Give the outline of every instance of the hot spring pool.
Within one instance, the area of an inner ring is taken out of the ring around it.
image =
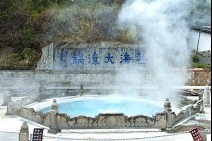
[[[163,103],[159,103],[159,105],[157,102],[144,99],[140,98],[120,97],[108,96],[110,97],[86,97],[74,98],[70,98],[70,100],[64,99],[66,100],[57,100],[58,106],[58,112],[61,113],[65,113],[71,117],[82,116],[96,117],[99,113],[123,113],[127,116],[140,115],[151,116],[155,115],[155,113],[159,112],[163,112]],[[50,106],[39,110],[44,113],[45,113],[49,112],[51,107]]]

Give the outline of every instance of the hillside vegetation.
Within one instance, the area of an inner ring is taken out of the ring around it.
[[[137,35],[136,30],[132,30],[128,28],[117,26],[117,17],[120,9],[125,0],[1,0],[0,5],[1,12],[0,19],[0,69],[34,69],[38,60],[41,55],[41,51],[42,47],[46,46],[50,43],[66,43],[68,42],[74,44],[99,42],[104,41],[116,43],[136,43],[137,41],[134,37]],[[208,12],[208,5],[204,5],[207,0],[202,0],[196,5],[192,6],[191,16],[197,16],[196,8],[197,9],[204,12]],[[205,10],[201,5],[207,9]]]

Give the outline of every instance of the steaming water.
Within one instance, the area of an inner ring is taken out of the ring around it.
[[[157,93],[153,93],[150,91],[146,91],[146,94],[151,98],[153,97],[158,100],[162,102],[166,98],[177,101],[178,99],[176,90],[171,87],[182,86],[186,83],[186,69],[189,65],[189,53],[187,41],[189,30],[187,21],[185,17],[187,17],[189,12],[189,0],[127,0],[123,6],[119,14],[118,23],[125,28],[132,29],[137,28],[133,34],[137,35],[136,39],[139,43],[144,44],[145,48],[145,55],[147,56],[147,60],[152,58],[152,61],[147,61],[146,64],[147,70],[151,70],[151,72],[155,78],[153,82],[148,85],[161,89]],[[137,71],[132,73],[134,77],[133,76],[131,80],[136,82],[137,86],[142,86],[140,85],[146,84],[145,79],[138,79],[141,74]],[[176,69],[180,70],[180,73],[175,73],[170,69]],[[123,76],[127,76],[128,72],[122,72]],[[130,70],[134,69],[131,66]]]
[[[58,104],[58,112],[61,113],[65,113],[71,117],[82,116],[96,117],[99,113],[123,113],[128,116],[137,115],[141,115],[152,116],[156,113],[159,112],[163,112],[163,109],[162,104],[157,104],[154,102],[148,100],[131,98],[116,97],[112,96],[114,97],[99,97],[95,98],[89,97],[71,100],[68,103],[67,101],[63,103],[63,102]],[[41,112],[46,113],[50,111],[50,107],[49,107],[42,109]]]

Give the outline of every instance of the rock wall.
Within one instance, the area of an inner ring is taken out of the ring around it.
[[[187,85],[192,86],[200,86],[211,85],[211,70],[199,69],[195,69],[191,70],[188,70],[189,73],[188,74],[189,77],[188,78]]]
[[[56,71],[2,71],[1,69],[0,74],[0,91],[4,91],[9,90],[12,92],[17,93],[27,94],[30,90],[34,89],[37,87],[39,87],[41,82],[42,82],[47,85],[43,85],[43,87],[50,90],[53,89],[61,89],[61,88],[65,89],[69,89],[73,88],[76,89],[80,89],[80,85],[82,84],[85,86],[90,86],[101,85],[102,89],[111,89],[108,87],[102,87],[103,86],[109,86],[110,84],[114,85],[113,82],[117,82],[121,75],[116,72],[112,71]],[[195,69],[193,70],[188,70],[187,73],[187,80],[186,85],[191,86],[204,86],[211,83],[211,71],[209,70],[199,69]],[[145,83],[143,83],[147,85],[154,81],[154,75],[149,72],[141,72],[142,74],[140,78],[138,79],[142,79]],[[180,71],[173,71],[173,74],[178,73],[180,73]]]
[[[101,85],[102,90],[106,86],[114,86],[115,82],[120,82],[120,80],[123,76],[123,68],[126,71],[130,70],[136,66],[136,72],[140,72],[136,74],[137,80],[142,80],[142,86],[151,86],[152,83],[157,83],[154,75],[151,70],[151,67],[145,67],[146,65],[151,66],[154,62],[152,54],[148,54],[145,52],[145,48],[140,45],[136,45],[126,44],[116,45],[104,43],[99,43],[95,44],[90,44],[72,45],[68,44],[64,45],[55,45],[51,44],[43,49],[42,56],[40,60],[37,65],[37,69],[29,71],[6,71],[0,70],[0,92],[6,90],[16,90],[17,93],[26,92],[29,90],[42,84],[45,88],[53,93],[56,92],[52,89],[69,89],[74,87],[78,89],[81,86],[94,86]],[[187,80],[186,85],[195,86],[204,86],[210,83],[211,79],[211,74],[210,70],[205,70],[196,69],[192,70],[187,70]],[[174,70],[170,69],[170,74],[174,75],[177,73],[183,73],[179,70]],[[126,73],[124,76],[128,75]]]
[[[116,45],[104,43],[98,43],[94,44],[86,44],[74,45],[70,44],[62,45],[55,45],[51,44],[42,50],[42,57],[38,63],[37,70],[74,70],[74,71],[78,70],[82,70],[86,71],[91,70],[118,70],[131,66],[135,67],[136,65],[140,69],[144,69],[146,64],[151,64],[153,58],[151,54],[147,54],[144,49],[141,45],[133,44],[126,44]]]

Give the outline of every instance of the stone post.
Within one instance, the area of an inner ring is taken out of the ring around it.
[[[211,106],[211,93],[209,87],[210,86],[206,86],[204,89],[203,97],[204,99],[203,100],[203,104],[207,106]]]
[[[55,98],[54,100],[53,98],[53,102],[51,106],[50,117],[50,129],[47,131],[50,133],[56,134],[57,133],[61,131],[58,129],[57,115],[58,111],[58,105]]]
[[[3,101],[2,107],[3,106],[7,106],[8,103],[12,101],[11,98],[11,92],[10,91],[6,91],[2,94],[4,94]]]
[[[80,91],[79,92],[80,96],[83,95],[84,91],[83,84],[81,84],[80,87]]]
[[[168,98],[166,98],[166,101],[164,103],[164,111],[166,114],[166,127],[167,129],[171,128],[175,120],[171,107],[171,104]]]
[[[14,102],[9,102],[7,105],[7,110],[5,114],[7,115],[11,115],[14,114],[15,106]]]
[[[199,104],[198,102],[199,108],[200,110],[199,111],[200,113],[204,113],[204,107],[203,98],[203,94],[198,94],[198,100]]]
[[[41,81],[40,84],[39,89],[38,102],[42,101],[43,97],[42,95],[45,93],[43,92],[45,88],[44,87],[44,81]]]
[[[203,141],[208,141],[206,136],[207,132],[203,130],[199,130],[200,135]]]
[[[24,121],[21,127],[19,135],[19,141],[29,141],[29,133],[28,126],[26,121]]]

